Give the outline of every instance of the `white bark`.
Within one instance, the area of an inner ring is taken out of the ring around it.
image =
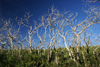
[[[29,25],[26,25],[23,21],[20,23],[23,23],[23,25],[30,28],[29,32],[28,30],[29,40],[26,39],[27,43],[28,42],[30,46],[30,53],[33,53],[31,52],[32,46],[32,35],[34,34],[35,30],[36,30],[40,27],[43,26],[43,16],[41,19],[42,24],[34,26],[36,27],[34,28],[32,28],[32,26],[29,22],[29,18],[32,17],[28,14],[30,13],[26,13],[24,21],[25,20],[27,21],[25,22]],[[26,17],[26,15],[27,15],[27,16]]]

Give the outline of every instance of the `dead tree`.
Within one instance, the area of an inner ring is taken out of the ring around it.
[[[40,47],[43,41],[43,37],[42,37],[38,34],[41,34],[41,32],[38,33],[39,28],[38,30],[37,28],[37,35],[40,41],[39,45],[37,46],[38,50],[38,56],[39,54],[40,50],[39,52],[39,47]]]
[[[15,40],[16,39],[18,38],[20,29],[21,23],[18,22],[18,27],[19,25],[18,30],[15,31],[14,28],[13,23],[11,23],[11,19],[7,20],[3,20],[1,21],[5,24],[4,25],[1,29],[3,32],[4,30],[6,34],[3,35],[6,36],[7,42],[7,44],[10,43],[11,51],[13,56],[13,48]],[[1,43],[2,43],[2,42],[1,41]]]
[[[44,25],[43,23],[44,32],[43,36],[44,38],[42,44],[44,46],[43,50],[44,48],[44,52],[45,54],[45,49],[47,44],[46,37],[48,36],[47,33],[47,27],[50,25],[46,22],[48,21],[44,18],[46,17],[43,18],[44,22],[43,21]]]
[[[28,14],[31,12],[27,13],[26,14],[24,19],[22,19],[21,23],[22,21],[23,25],[30,28],[28,32],[29,41],[27,38],[26,40],[29,44],[30,46],[29,51],[30,49],[30,53],[32,53],[31,48],[32,50],[32,36],[36,30],[37,29],[42,26],[43,26],[43,16],[41,19],[42,24],[37,24],[37,22],[34,29],[30,23],[29,22],[29,18],[32,16]],[[25,22],[26,22],[26,23],[25,24]],[[26,26],[26,24],[27,24],[27,25]]]
[[[61,14],[58,12],[55,11],[57,10],[52,8],[52,13],[48,15],[48,18],[47,19],[49,23],[51,28],[52,29],[49,28],[51,32],[51,29],[54,30],[55,29],[59,31],[59,32],[58,32],[60,36],[64,39],[64,42],[66,47],[69,52],[69,56],[72,56],[73,52],[73,51],[68,48],[66,39],[66,35],[70,34],[69,33],[67,29],[65,30],[66,32],[65,33],[62,31],[63,29],[63,27],[61,27],[61,29],[60,30],[57,26],[57,23],[62,24],[62,26],[66,25],[65,27],[64,28],[67,27],[69,27],[72,34],[74,34],[74,40],[75,38],[74,43],[76,42],[77,60],[79,60],[79,56],[80,44],[80,36],[85,30],[90,29],[88,28],[94,24],[99,23],[100,23],[99,17],[100,19],[100,14],[98,9],[100,8],[96,7],[97,8],[90,8],[86,11],[85,12],[87,16],[84,20],[80,22],[76,22],[75,19],[77,17],[78,13],[75,13],[75,16],[73,13],[69,14],[67,13],[69,12],[66,12],[62,14]],[[49,36],[51,40],[50,45],[51,47],[52,40],[53,39]],[[74,59],[76,58],[72,59],[77,63],[75,64],[79,63]],[[65,23],[63,24],[63,22],[66,22],[66,24]],[[63,32],[62,35],[60,32]],[[61,26],[60,25],[58,25],[59,27]]]
[[[99,23],[100,21],[100,20],[98,20],[100,16],[97,12],[95,12],[96,9],[91,8],[86,12],[87,16],[84,21],[81,22],[75,25],[74,26],[75,22],[73,21],[77,15],[77,12],[76,15],[70,20],[67,18],[61,15],[60,16],[64,18],[65,20],[66,18],[66,20],[69,24],[72,30],[76,37],[77,49],[77,59],[79,59],[79,52],[80,48],[79,50],[80,46],[79,42],[80,34],[84,33],[83,32],[83,31],[90,27],[92,25],[96,23]],[[98,15],[97,16],[97,14],[98,14]]]
[[[88,47],[90,43],[90,38],[91,34],[89,35],[87,36],[89,36],[86,42],[86,31],[84,34],[84,41],[86,45],[86,50],[89,55],[89,47]]]

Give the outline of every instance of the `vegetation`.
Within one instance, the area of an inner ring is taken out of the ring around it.
[[[32,16],[29,12],[25,14],[25,16],[24,17],[19,19],[17,17],[14,21],[18,23],[16,29],[15,26],[14,26],[11,19],[7,20],[0,20],[1,26],[2,26],[0,29],[0,67],[100,67],[100,37],[97,33],[98,36],[93,36],[95,35],[94,32],[90,31],[92,30],[91,27],[96,24],[100,24],[100,11],[99,7],[95,6],[96,7],[90,7],[87,9],[85,10],[84,8],[85,15],[86,13],[86,18],[79,22],[74,19],[77,17],[78,13],[71,13],[66,11],[61,13],[60,11],[56,9],[52,6],[51,11],[48,11],[48,14],[41,16],[40,22],[34,21],[33,26],[31,25],[30,21],[30,17]],[[27,36],[26,37],[22,37],[20,33],[22,27],[26,27],[28,28],[28,32],[26,32]],[[63,45],[64,43],[64,47],[62,47]],[[84,0],[82,1],[86,2]],[[93,2],[95,1],[90,1]],[[97,2],[99,2],[98,0]]]
[[[41,51],[38,56],[38,50],[34,49],[36,50],[32,50],[32,54],[31,55],[29,50],[28,50],[22,49],[24,50],[14,50],[14,55],[12,56],[10,52],[11,52],[10,50],[8,54],[8,50],[5,50],[1,51],[0,49],[0,67],[48,67],[46,66],[51,67],[76,67],[76,63],[72,60],[69,58],[69,55],[67,50],[65,49],[67,48],[55,48],[53,49],[52,50],[52,54],[50,59],[49,62],[47,61],[48,49],[46,49],[45,54],[43,51],[45,50],[41,50]],[[96,53],[94,55],[93,53],[94,49],[98,47],[99,46],[90,46],[89,49],[89,53],[90,54],[86,53],[86,47],[82,47],[80,48],[81,52],[80,50],[79,55],[80,59],[78,60],[77,60],[79,64],[79,66],[84,67],[85,67],[85,64],[83,56],[81,51],[82,51],[84,52],[85,60],[87,64],[87,67],[96,67],[100,66],[100,48],[94,52]],[[73,48],[73,49],[75,57],[76,58],[77,56],[76,47]],[[57,53],[58,64],[56,64],[56,55]]]

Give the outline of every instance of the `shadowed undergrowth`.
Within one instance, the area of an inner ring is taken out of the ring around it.
[[[64,48],[57,48],[59,49],[55,48],[57,49],[52,49],[52,54],[48,63],[47,58],[48,54],[48,50],[47,48],[44,53],[44,50],[40,50],[39,54],[38,55],[38,50],[34,49],[33,51],[32,49],[32,53],[31,55],[28,49],[26,51],[25,49],[21,50],[14,50],[14,54],[12,57],[11,52],[10,50],[8,53],[8,50],[0,50],[0,67],[77,67],[75,62],[74,61],[70,59],[69,54],[69,52],[65,49],[67,48],[62,47]],[[86,52],[86,47],[82,47],[80,48],[79,57],[81,59],[77,60],[79,64],[79,66],[84,67],[85,67],[85,63],[86,60],[87,66],[88,67],[96,67],[100,66],[100,49],[97,49],[95,52],[95,54],[93,54],[94,49],[98,48],[96,47],[98,46],[89,46],[89,53]],[[75,58],[76,60],[77,55],[76,51],[76,47],[75,47],[71,50],[73,50]],[[85,57],[85,61],[84,60],[82,53],[83,52]],[[58,64],[56,64],[56,59],[57,57]]]

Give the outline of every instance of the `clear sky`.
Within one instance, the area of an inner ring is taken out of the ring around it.
[[[16,17],[17,15],[19,18],[24,16],[25,14],[25,12],[29,12],[30,10],[30,14],[34,15],[31,17],[31,21],[33,20],[33,19],[37,21],[41,16],[41,15],[45,15],[44,14],[48,13],[48,8],[49,10],[52,6],[53,4],[55,8],[56,8],[61,12],[65,11],[64,10],[73,12],[77,12],[78,14],[79,15],[75,18],[79,21],[83,21],[85,19],[86,15],[83,11],[82,6],[83,8],[83,1],[81,0],[0,0],[0,20],[1,18],[4,19],[12,18],[12,19]],[[23,31],[21,31],[23,35],[26,31],[26,28],[24,28]],[[100,3],[96,3],[95,5],[98,5],[96,4],[100,5]],[[34,23],[32,22],[30,22],[30,24]],[[99,27],[97,24],[96,26],[99,28]],[[98,32],[99,34],[100,32],[100,31]]]
[[[84,3],[80,0],[1,0],[0,3],[0,18],[5,18],[6,19],[11,18],[15,18],[17,15],[19,17],[24,15],[26,10],[26,12],[29,12],[30,11],[32,15],[33,13],[33,18],[36,20],[37,19],[42,15],[47,13],[48,12],[48,8],[49,10],[53,4],[54,6],[54,7],[61,11],[63,11],[65,8],[66,11],[77,12],[80,14],[78,15],[83,14],[82,7],[82,3]]]
[[[31,17],[31,21],[34,20],[38,21],[37,20],[41,17],[41,15],[47,14],[45,13],[48,13],[48,9],[52,9],[51,8],[53,4],[55,8],[56,8],[61,12],[65,11],[64,10],[73,12],[77,12],[78,13],[78,17],[76,17],[80,20],[84,17],[86,16],[83,11],[82,8],[82,4],[84,3],[80,0],[62,0],[64,1],[60,0],[1,0],[0,3],[0,19],[3,18],[3,19],[7,19],[12,18],[13,19],[17,17],[19,17],[19,18],[24,16],[25,14],[25,12],[29,12],[30,10],[30,14],[34,15]],[[34,22],[29,22],[32,23]]]

